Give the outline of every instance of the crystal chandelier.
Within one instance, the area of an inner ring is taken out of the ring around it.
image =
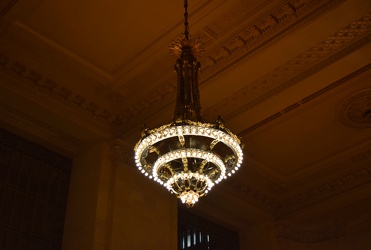
[[[243,157],[242,149],[243,145],[239,138],[224,126],[223,119],[219,116],[215,123],[205,123],[201,110],[198,85],[198,73],[201,66],[194,55],[199,55],[202,50],[201,45],[197,40],[190,37],[188,27],[187,0],[184,0],[185,16],[184,24],[185,28],[184,37],[174,42],[170,49],[171,53],[178,57],[176,61],[175,68],[177,75],[177,97],[173,120],[169,123],[152,129],[145,127],[142,132],[142,136],[134,149],[137,168],[146,176],[160,183],[182,200],[188,207],[192,207],[200,197],[205,196],[213,186],[237,171],[241,165]]]

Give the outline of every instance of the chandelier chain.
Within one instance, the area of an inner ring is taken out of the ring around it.
[[[188,1],[186,0],[184,0],[184,8],[185,10],[184,15],[185,21],[184,19],[185,32],[184,30],[185,39],[188,40],[189,34],[188,18],[188,14],[187,10],[188,6]]]

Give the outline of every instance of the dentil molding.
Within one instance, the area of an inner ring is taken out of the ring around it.
[[[299,55],[291,59],[284,64],[280,66],[248,85],[229,97],[222,100],[210,108],[204,111],[205,117],[213,117],[219,114],[223,114],[224,119],[229,120],[241,113],[251,109],[261,103],[305,79],[327,66],[355,51],[371,41],[371,14],[367,14],[337,32]]]

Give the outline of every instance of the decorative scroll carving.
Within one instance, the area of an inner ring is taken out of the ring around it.
[[[359,153],[349,158],[349,161],[356,164],[359,163],[369,161],[371,160],[371,150],[368,151]]]
[[[306,205],[315,203],[331,196],[337,195],[340,191],[344,190],[348,190],[363,184],[364,185],[371,182],[371,168],[363,168],[356,170],[358,171],[343,176],[339,178],[332,180],[317,187],[298,194],[292,197],[281,202],[281,209],[280,213],[288,213]]]
[[[340,121],[346,126],[362,128],[367,128],[371,127],[371,89],[366,89],[355,93],[350,96],[339,105],[337,113]]]
[[[250,185],[241,182],[236,180],[226,180],[226,183],[228,183],[228,186],[233,189],[244,195],[251,198],[256,201],[261,205],[262,205],[268,210],[273,211],[271,210],[276,211],[280,209],[281,205],[280,201],[258,190]]]

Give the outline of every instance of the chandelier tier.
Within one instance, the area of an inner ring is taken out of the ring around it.
[[[219,116],[215,123],[205,123],[201,110],[198,85],[198,73],[201,66],[194,55],[199,55],[202,51],[201,44],[195,39],[190,38],[188,26],[187,0],[184,0],[185,16],[184,24],[185,28],[184,37],[174,42],[170,50],[172,54],[178,57],[175,66],[175,70],[177,74],[177,97],[173,120],[169,123],[156,128],[151,129],[144,127],[141,138],[134,148],[135,154],[135,161],[138,168],[144,175],[160,183],[182,200],[188,207],[192,207],[200,197],[205,196],[213,186],[237,171],[241,165],[243,157],[242,143],[238,137],[225,127],[222,118]]]

